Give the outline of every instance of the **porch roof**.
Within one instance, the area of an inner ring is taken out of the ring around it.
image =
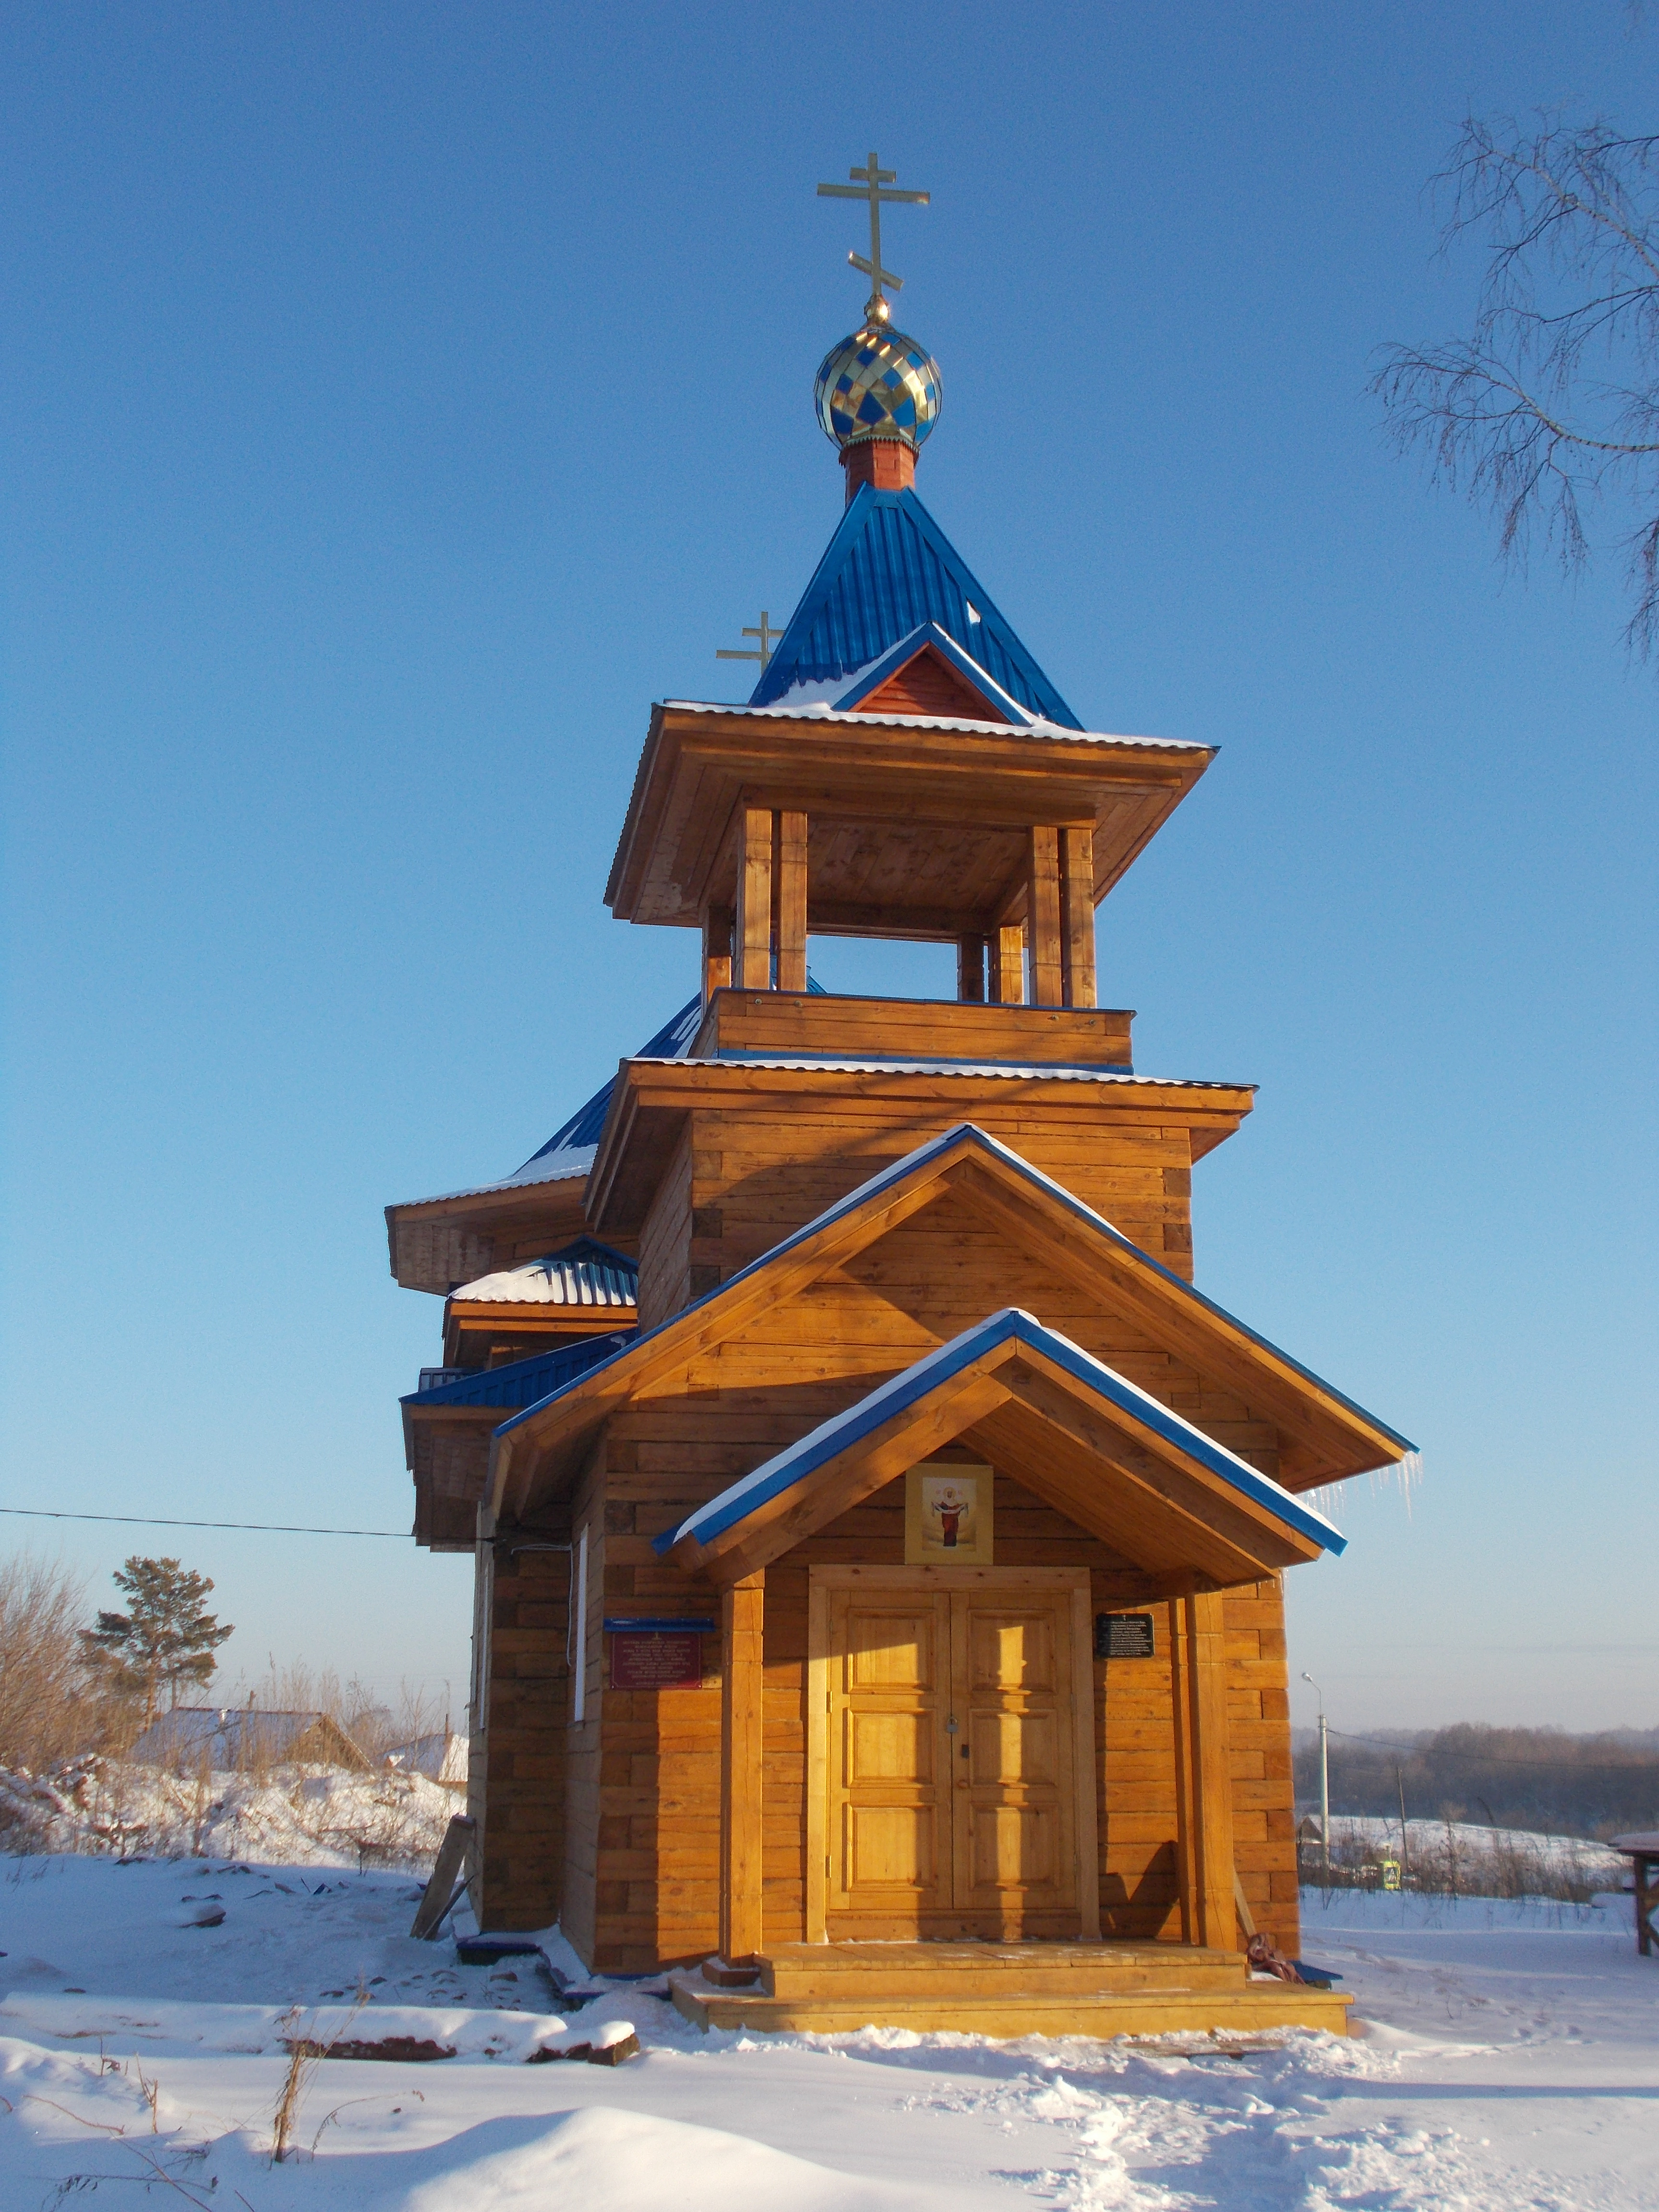
[[[704,1543],[728,1532],[811,1475],[829,1461],[919,1401],[991,1350],[1018,1342],[1043,1353],[1102,1400],[1133,1417],[1255,1502],[1263,1504],[1323,1549],[1340,1555],[1348,1541],[1327,1518],[1073,1341],[1021,1308],[1008,1308],[987,1317],[826,1421],[709,1500],[678,1527],[654,1539],[653,1548],[664,1553],[687,1535]]]
[[[721,1581],[763,1565],[945,1443],[977,1434],[997,1447],[996,1460],[1156,1576],[1199,1577],[1214,1585],[1253,1579],[1324,1551],[1340,1554],[1347,1541],[1327,1518],[1072,1340],[1019,1308],[1006,1308],[971,1327],[769,1459],[655,1540],[655,1549]]]

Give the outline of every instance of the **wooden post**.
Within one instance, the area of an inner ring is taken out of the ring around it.
[[[991,934],[988,943],[989,996],[994,1002],[1002,1004],[1021,1004],[1024,1000],[1024,931],[1019,924],[1000,927]]]
[[[981,934],[963,936],[957,940],[958,1000],[964,1003],[983,1003],[986,997],[987,939]]]
[[[805,992],[807,987],[807,854],[809,825],[806,812],[787,810],[779,811],[776,881],[777,988],[781,991]]]
[[[1057,829],[1038,825],[1030,830],[1027,915],[1031,955],[1031,1002],[1039,1006],[1059,1006],[1063,1003],[1060,865],[1060,834]]]
[[[1192,1725],[1192,1799],[1197,1816],[1197,1893],[1202,1942],[1220,1952],[1239,1949],[1239,1910],[1232,1894],[1232,1766],[1228,1731],[1228,1637],[1221,1613],[1221,1590],[1203,1590],[1182,1601],[1188,1647],[1188,1710]]]
[[[1060,832],[1064,1002],[1066,1006],[1093,1008],[1097,1003],[1093,841],[1092,825],[1064,827]]]
[[[764,1571],[746,1577],[722,1593],[721,1778],[720,1945],[721,1958],[732,1967],[750,1967],[762,1944],[763,1830],[762,1826]]]
[[[1191,1708],[1190,1639],[1185,1600],[1176,1597],[1168,1605],[1171,1703],[1174,1737],[1177,1874],[1182,1942],[1195,1945],[1202,1942],[1198,1831],[1199,1824]]]
[[[737,898],[734,929],[732,981],[738,988],[752,991],[771,988],[773,810],[744,804],[738,810]]]
[[[702,921],[703,960],[703,1002],[706,1008],[715,990],[729,987],[732,981],[733,917],[732,908],[710,904],[703,908]]]
[[[1201,1593],[1170,1602],[1170,1646],[1176,1756],[1177,1851],[1183,1939],[1189,1943],[1230,1950],[1240,1948],[1233,1843],[1232,1801],[1222,1593]]]

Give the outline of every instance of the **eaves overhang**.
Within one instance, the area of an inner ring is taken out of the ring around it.
[[[1025,723],[841,711],[823,703],[791,709],[673,700],[655,706],[604,896],[617,919],[692,927],[731,870],[731,818],[741,796],[804,810],[811,821],[857,821],[911,835],[920,823],[933,834],[992,840],[1042,823],[1093,825],[1096,902],[1103,897],[1212,762],[1214,749],[1188,742],[1084,732],[1035,718]],[[828,880],[823,896],[839,905],[839,886]],[[809,911],[817,876],[809,876]]]

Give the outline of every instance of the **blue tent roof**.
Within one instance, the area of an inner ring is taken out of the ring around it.
[[[866,484],[850,504],[748,703],[756,706],[775,704],[796,686],[833,684],[866,668],[922,624],[934,623],[978,665],[1028,711],[1067,728],[1083,726],[995,606],[913,490],[883,491]]]
[[[549,1169],[568,1168],[570,1172],[586,1171],[604,1128],[617,1079],[613,1076],[507,1181],[537,1181],[532,1171],[538,1163],[546,1163]],[[641,1059],[679,1058],[687,1053],[702,1024],[703,1007],[701,994],[693,998],[631,1056]],[[823,987],[808,974],[807,992],[823,995]]]
[[[597,1146],[605,1124],[615,1083],[614,1076],[565,1122],[517,1173],[521,1176],[533,1163],[555,1153]],[[639,1049],[635,1058],[676,1057],[685,1053],[701,1023],[702,1005],[700,994],[689,1001]]]

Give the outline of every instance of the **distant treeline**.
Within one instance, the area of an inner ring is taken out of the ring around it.
[[[1562,1731],[1465,1724],[1382,1741],[1330,1734],[1330,1796],[1332,1814],[1399,1817],[1402,1785],[1407,1813],[1411,1819],[1445,1819],[1603,1839],[1617,1833],[1659,1828],[1659,1732],[1621,1731],[1577,1736]],[[1297,1801],[1301,1809],[1318,1808],[1320,1782],[1317,1733],[1297,1730],[1295,1763]]]

